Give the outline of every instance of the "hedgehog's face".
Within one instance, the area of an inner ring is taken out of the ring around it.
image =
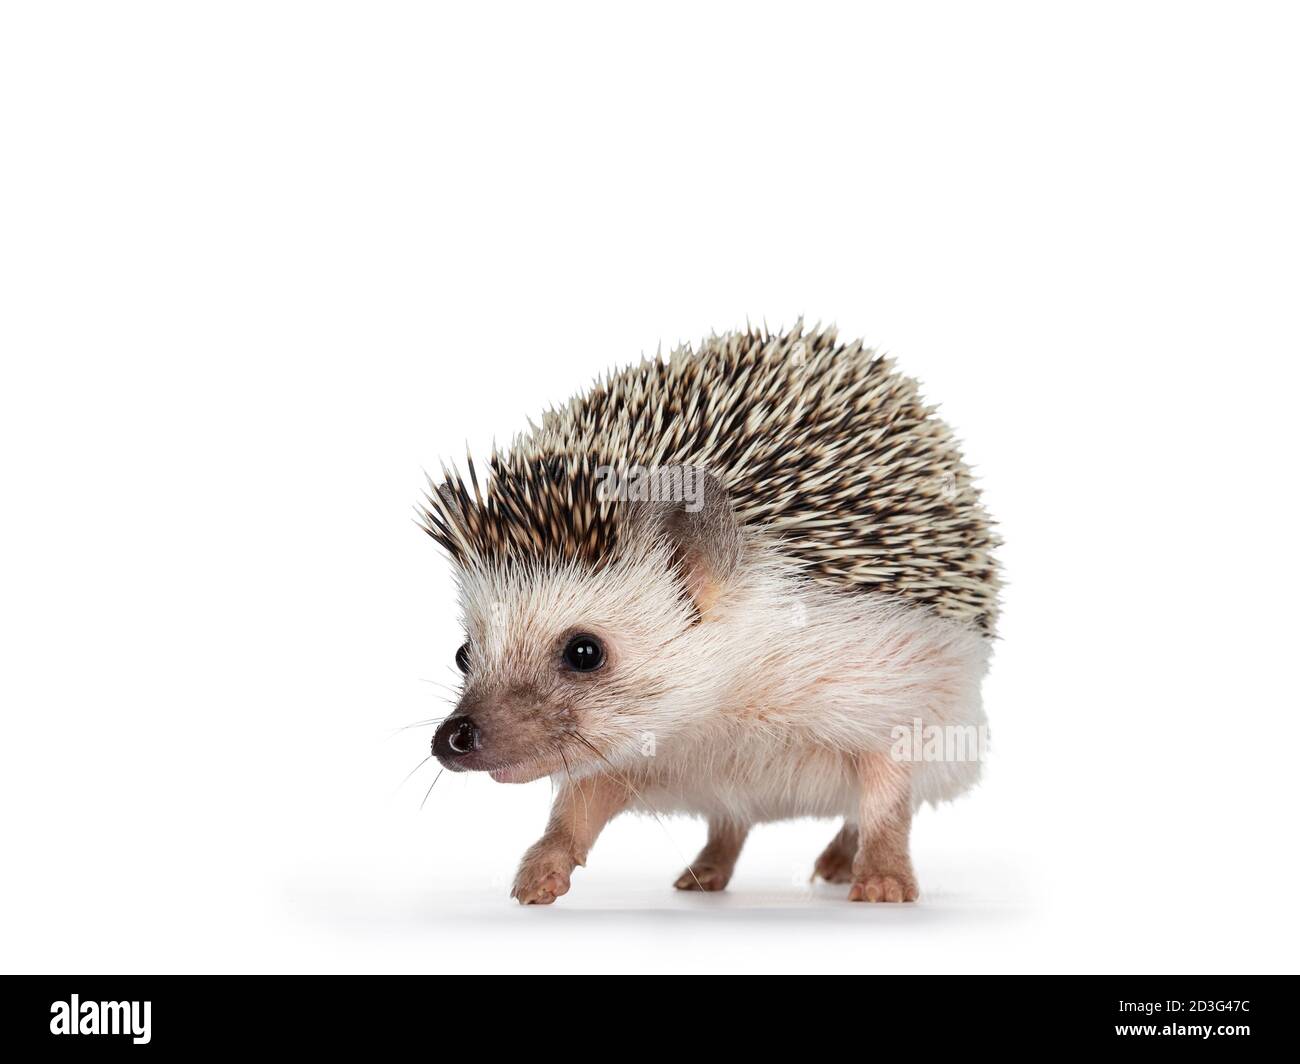
[[[716,511],[708,527],[699,520],[664,520],[672,514],[643,509],[629,512],[620,558],[597,568],[579,562],[521,566],[487,565],[463,567],[459,573],[467,639],[456,658],[466,677],[459,705],[434,735],[433,752],[447,769],[487,771],[500,782],[522,782],[565,771],[574,775],[615,765],[654,747],[709,706],[709,678],[693,661],[698,642],[715,638],[700,621],[735,562],[740,543],[733,523],[719,536]],[[714,504],[727,507],[724,494]]]

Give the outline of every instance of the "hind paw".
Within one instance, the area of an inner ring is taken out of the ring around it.
[[[854,881],[850,889],[848,900],[854,902],[915,902],[920,895],[915,879],[910,875],[905,873],[871,874]]]

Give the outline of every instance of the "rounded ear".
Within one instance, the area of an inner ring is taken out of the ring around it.
[[[742,539],[740,529],[725,489],[719,481],[705,470],[694,467],[666,467],[643,473],[641,495],[629,520],[645,524],[650,534],[666,536],[672,548],[674,564],[680,572],[698,612],[703,615],[712,607],[739,564]]]

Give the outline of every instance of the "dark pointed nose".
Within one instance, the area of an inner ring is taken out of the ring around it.
[[[432,753],[441,760],[454,760],[478,749],[480,742],[480,730],[472,719],[466,716],[453,716],[442,723],[435,733],[432,743]]]

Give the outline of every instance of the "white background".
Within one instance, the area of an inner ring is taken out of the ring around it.
[[[3,447],[0,792],[0,965],[39,971],[487,970],[1274,971],[1296,966],[1295,408],[1297,267],[1296,26],[1284,4],[497,5],[225,3],[6,4],[0,17],[0,443]],[[995,749],[978,792],[917,822],[914,849],[925,898],[912,907],[847,905],[840,889],[803,882],[834,824],[803,822],[758,829],[726,896],[679,896],[669,884],[703,836],[694,821],[617,820],[554,908],[522,910],[506,897],[515,861],[544,823],[550,788],[445,776],[420,811],[432,766],[399,783],[427,750],[430,728],[398,728],[445,713],[458,634],[447,563],[409,519],[426,468],[509,436],[608,367],[749,320],[787,326],[802,314],[895,353],[965,439],[1005,538],[1006,613],[987,696]]]

